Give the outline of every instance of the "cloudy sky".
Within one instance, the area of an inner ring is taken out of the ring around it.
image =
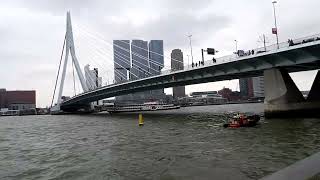
[[[99,67],[105,81],[112,82],[113,77],[112,66],[112,49],[111,44],[113,39],[164,39],[165,56],[169,58],[171,49],[179,48],[183,50],[186,64],[190,52],[187,35],[192,34],[194,57],[197,61],[201,56],[200,48],[213,47],[220,51],[218,57],[232,53],[235,48],[235,40],[238,40],[238,49],[252,49],[262,45],[258,37],[265,33],[269,45],[275,43],[275,36],[270,33],[273,26],[273,12],[271,0],[223,0],[119,0],[115,1],[97,0],[2,0],[0,6],[0,57],[1,61],[0,70],[0,88],[25,90],[32,89],[37,90],[37,106],[45,106],[50,105],[52,93],[64,38],[65,31],[66,11],[71,11],[76,51],[81,67],[89,63],[93,67]],[[285,41],[289,38],[297,38],[320,33],[320,13],[317,13],[320,5],[319,0],[279,0],[276,6],[280,41]],[[216,90],[226,87],[238,90],[237,80],[187,86],[187,93],[193,91]],[[291,74],[300,89],[305,90],[310,89],[316,71]],[[72,81],[72,68],[69,68],[64,93],[66,95],[72,95],[74,91]],[[170,64],[170,59],[165,57],[165,64]],[[81,91],[77,82],[76,91]],[[170,89],[165,91],[170,93]]]

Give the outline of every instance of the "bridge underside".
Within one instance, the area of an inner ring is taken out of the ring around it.
[[[299,47],[292,47],[285,50],[280,50],[276,52],[264,53],[249,57],[240,58],[237,61],[214,65],[195,68],[188,70],[177,71],[172,73],[160,75],[119,84],[116,84],[104,87],[78,95],[67,101],[61,105],[61,109],[65,111],[75,110],[82,106],[94,101],[111,97],[150,90],[187,85],[203,83],[237,79],[246,77],[250,77],[266,75],[267,74],[263,72],[267,72],[272,69],[281,69],[281,72],[286,72],[286,73],[303,71],[320,69],[320,42],[303,45],[299,45]],[[266,88],[265,92],[274,91],[274,88]],[[314,92],[312,96],[318,96],[318,93]],[[318,85],[315,89],[319,89]],[[277,81],[281,79],[278,78]]]

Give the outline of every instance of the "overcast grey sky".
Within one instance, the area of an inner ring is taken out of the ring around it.
[[[235,39],[237,40],[239,49],[251,49],[263,45],[258,42],[260,35],[266,34],[269,44],[275,43],[275,36],[270,33],[273,26],[273,13],[271,0],[226,0],[222,1],[214,0],[142,0],[138,1],[128,0],[107,1],[103,0],[13,0],[3,0],[0,5],[0,57],[1,61],[0,72],[0,88],[11,90],[19,89],[24,90],[33,89],[37,90],[37,106],[43,106],[50,105],[51,97],[65,32],[66,10],[71,11],[77,55],[82,67],[88,63],[101,69],[104,81],[112,79],[112,49],[109,43],[114,39],[164,39],[165,56],[170,56],[170,51],[175,48],[183,49],[186,63],[189,52],[187,34],[192,34],[195,59],[201,58],[200,48],[213,47],[219,50],[220,55],[231,53],[235,48]],[[296,38],[320,33],[320,15],[318,11],[320,4],[319,0],[279,0],[276,6],[280,41],[285,41],[289,38]],[[223,87],[229,87],[235,90],[238,89],[237,80],[188,86],[187,91],[219,90]],[[311,86],[315,75],[314,71],[292,74],[293,78],[301,90],[308,90]],[[71,68],[70,67],[65,87],[65,95],[71,95],[73,91]],[[88,30],[93,37],[103,36],[104,41],[98,41],[85,34]],[[165,64],[169,64],[169,59],[165,58]],[[103,52],[97,55],[97,51]]]

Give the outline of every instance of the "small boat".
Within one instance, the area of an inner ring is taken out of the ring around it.
[[[229,122],[229,123],[224,124],[223,127],[228,128],[226,127],[232,128],[247,127],[251,127],[256,126],[258,121],[260,120],[260,116],[258,115],[253,115],[247,116],[243,114],[238,114],[233,117],[232,118]]]

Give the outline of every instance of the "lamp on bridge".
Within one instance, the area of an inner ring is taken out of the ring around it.
[[[277,47],[279,50],[279,45],[278,34],[277,21],[276,16],[275,5],[277,2],[278,1],[274,1],[272,2],[273,6],[274,18],[275,27],[273,28],[272,29],[272,34],[275,34],[276,36],[277,43]]]
[[[235,41],[235,52],[239,51],[238,50],[238,41],[237,40],[233,40]]]
[[[205,50],[206,49],[201,49],[202,55],[202,63],[204,66],[204,52],[207,52],[208,55],[215,55],[215,53],[219,52],[213,48],[208,48]],[[215,64],[216,61],[214,57],[213,56],[213,59],[212,59]]]

